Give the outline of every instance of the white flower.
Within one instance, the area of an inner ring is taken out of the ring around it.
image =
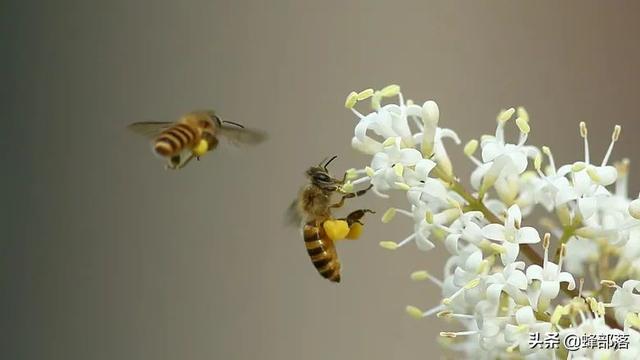
[[[612,296],[611,303],[607,306],[611,306],[615,308],[615,313],[616,319],[620,324],[624,323],[625,318],[629,312],[640,312],[640,294],[638,293],[640,290],[640,281],[636,280],[628,280],[624,282],[622,287],[615,285],[616,290]]]
[[[543,268],[536,264],[530,265],[526,270],[526,275],[529,282],[534,282],[531,293],[531,300],[533,307],[539,311],[544,311],[548,308],[550,301],[558,296],[560,289],[560,283],[566,282],[569,290],[575,289],[575,281],[573,277],[570,273],[561,271],[565,249],[563,244],[560,252],[559,265],[548,260],[549,237],[545,237],[544,245],[544,257]]]
[[[511,347],[517,347],[522,354],[529,354],[536,351],[529,346],[529,333],[538,333],[545,334],[552,331],[552,323],[537,320],[534,314],[533,309],[529,306],[523,306],[515,312],[515,324],[507,324],[505,328],[505,338],[507,342],[512,343]]]
[[[517,303],[521,305],[528,305],[528,300],[526,294],[523,292],[527,289],[528,283],[527,278],[523,271],[525,267],[525,262],[515,262],[506,266],[502,272],[497,272],[487,277],[486,281],[489,285],[487,289],[487,296],[488,300],[498,305],[500,301],[500,296],[503,292],[509,295]]]
[[[540,237],[537,231],[531,227],[520,227],[522,218],[520,210],[517,205],[513,205],[508,210],[506,219],[504,225],[498,224],[490,224],[485,226],[482,230],[483,234],[486,238],[500,242],[506,251],[501,253],[501,259],[504,265],[512,263],[516,258],[519,252],[519,244],[530,244],[540,242]]]
[[[422,157],[420,152],[411,148],[401,148],[401,138],[396,138],[390,144],[386,146],[379,152],[375,154],[371,162],[371,167],[374,173],[371,177],[371,182],[377,191],[383,192],[395,187],[397,183],[402,181],[402,173],[395,168],[398,166],[406,167],[415,165]]]

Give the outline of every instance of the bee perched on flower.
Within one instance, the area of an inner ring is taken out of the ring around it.
[[[426,310],[407,305],[407,314],[419,319],[432,316],[456,320],[463,329],[459,331],[442,330],[442,344],[460,357],[473,359],[520,358],[534,359],[583,358],[638,359],[640,355],[640,199],[630,199],[627,193],[628,159],[610,165],[615,143],[620,139],[621,126],[614,126],[608,150],[599,162],[594,161],[589,150],[587,125],[580,122],[578,132],[584,143],[584,154],[582,159],[557,167],[550,147],[527,145],[528,136],[532,129],[528,112],[522,107],[505,109],[498,113],[495,133],[467,141],[462,150],[474,168],[467,182],[459,180],[446,148],[463,144],[454,130],[440,127],[440,110],[433,100],[419,105],[404,99],[399,86],[391,85],[377,91],[371,89],[349,93],[345,105],[358,118],[351,143],[354,149],[371,157],[371,162],[353,171],[354,177],[347,185],[369,184],[373,193],[385,199],[398,194],[407,198],[407,208],[389,208],[382,217],[382,223],[390,222],[398,214],[410,218],[414,225],[400,241],[381,241],[383,249],[398,250],[413,242],[421,252],[443,245],[450,255],[443,269],[418,270],[410,275],[414,281],[428,280],[440,290],[443,300]],[[557,346],[535,347],[528,339],[534,333],[556,333]],[[616,336],[629,341],[606,347],[589,347],[591,336]],[[505,135],[505,127],[516,125],[519,135],[513,143]],[[537,207],[548,213],[536,221],[530,218]],[[582,348],[567,339],[582,335]],[[364,112],[365,102],[370,102],[370,111]]]

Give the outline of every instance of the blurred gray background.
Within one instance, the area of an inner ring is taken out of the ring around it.
[[[343,265],[343,282],[337,286],[320,278],[311,265],[297,231],[283,226],[283,212],[304,180],[303,170],[329,154],[341,155],[332,166],[336,174],[368,160],[349,148],[355,119],[342,105],[349,91],[400,83],[406,97],[420,101],[435,99],[441,107],[441,125],[456,129],[464,141],[494,130],[496,112],[503,107],[526,105],[532,120],[531,143],[553,147],[559,163],[583,158],[577,122],[589,122],[593,157],[601,160],[615,122],[624,128],[613,158],[636,155],[640,77],[638,3],[587,1],[488,2],[372,1],[34,1],[4,1],[1,6],[2,88],[2,190],[0,250],[0,357],[7,359],[421,359],[440,353],[435,340],[438,332],[455,326],[434,318],[417,321],[403,313],[407,303],[428,309],[439,301],[439,290],[427,283],[412,283],[407,274],[421,268],[441,275],[444,250],[421,253],[410,246],[394,253],[379,248],[378,241],[403,239],[412,224],[402,218],[384,226],[378,219],[389,204],[373,197],[351,202],[349,208],[365,204],[380,213],[368,218],[363,239],[338,246]],[[188,110],[214,107],[224,118],[269,131],[270,141],[253,150],[222,147],[181,172],[166,172],[145,141],[125,131],[128,122],[173,120]],[[461,176],[472,169],[459,148],[449,150]],[[631,191],[637,192],[638,167],[632,162]]]

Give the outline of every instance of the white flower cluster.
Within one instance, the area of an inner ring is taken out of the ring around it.
[[[627,160],[608,166],[609,158],[620,133],[620,126],[614,128],[611,144],[601,164],[594,164],[589,156],[587,125],[579,124],[585,148],[584,159],[556,168],[551,150],[525,144],[530,131],[529,116],[524,108],[503,110],[498,114],[495,134],[469,141],[462,149],[475,168],[466,187],[456,176],[445,146],[445,138],[457,146],[462,143],[454,131],[439,126],[439,108],[432,100],[420,105],[404,100],[397,84],[378,91],[370,89],[348,95],[345,105],[359,118],[352,141],[353,148],[372,157],[369,167],[348,171],[347,191],[359,184],[370,182],[376,195],[387,198],[392,194],[406,196],[408,209],[388,209],[381,220],[386,223],[399,214],[410,217],[414,227],[402,241],[381,241],[381,247],[394,250],[413,242],[423,252],[443,244],[450,255],[442,272],[442,280],[424,269],[410,274],[413,280],[428,280],[441,290],[443,301],[426,311],[409,305],[406,312],[417,318],[432,316],[453,320],[461,330],[441,332],[441,344],[465,358],[483,359],[506,358],[553,359],[557,357],[625,359],[640,359],[640,292],[640,281],[634,280],[640,273],[640,202],[627,197]],[[616,332],[629,334],[629,349],[585,349],[570,351],[563,347],[548,350],[530,349],[529,333],[553,331],[566,334],[602,334]],[[523,223],[538,205],[545,214],[537,223],[545,233]],[[514,122],[520,134],[515,144],[505,139],[505,127]],[[365,115],[356,110],[365,101],[371,101],[372,112]],[[382,104],[386,100],[396,98],[398,104]]]

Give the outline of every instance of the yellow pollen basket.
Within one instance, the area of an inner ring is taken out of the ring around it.
[[[347,234],[346,238],[352,240],[358,239],[361,235],[363,231],[363,226],[359,223],[353,223],[348,234]]]
[[[207,140],[201,139],[199,143],[192,149],[192,153],[196,156],[202,156],[208,151],[209,147]]]
[[[325,232],[330,239],[334,241],[341,240],[345,239],[350,233],[350,229],[347,222],[343,220],[327,220],[323,223],[323,227]]]

